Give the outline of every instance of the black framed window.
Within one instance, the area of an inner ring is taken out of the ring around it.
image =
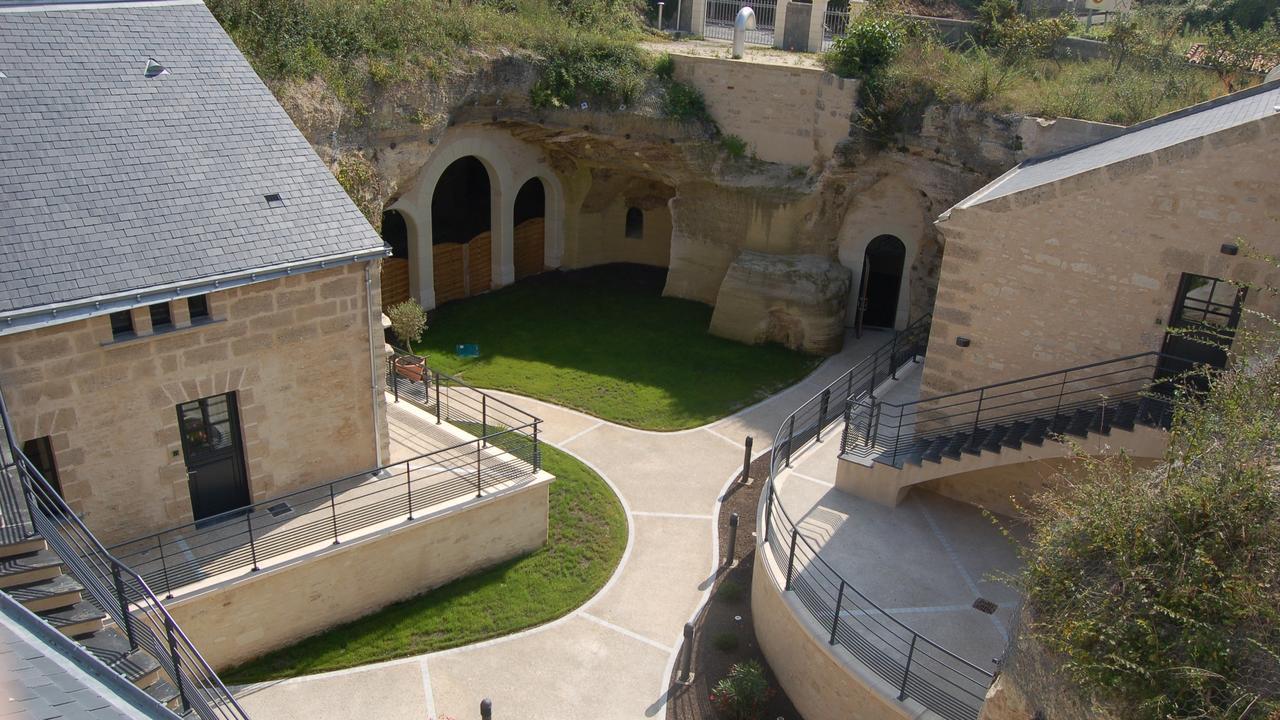
[[[157,303],[149,306],[149,312],[153,329],[159,329],[172,326],[172,316],[170,307],[168,303]]]
[[[632,207],[626,211],[625,226],[625,234],[626,238],[639,239],[643,237],[644,214],[640,208]]]
[[[23,445],[23,453],[58,494],[59,496],[63,495],[49,435],[45,436],[26,441]]]
[[[1179,296],[1179,301],[1174,320],[1176,326],[1205,325],[1226,328],[1234,328],[1238,322],[1241,305],[1245,294],[1244,290],[1229,282],[1215,278],[1187,273],[1183,275]]]
[[[122,310],[111,313],[109,317],[113,338],[131,337],[134,333],[134,329],[131,311],[127,310]]]
[[[194,322],[210,318],[208,299],[207,295],[199,295],[197,296],[192,296],[187,299],[189,313],[191,321]]]

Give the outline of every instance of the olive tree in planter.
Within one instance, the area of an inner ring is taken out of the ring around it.
[[[411,299],[389,307],[386,312],[391,324],[392,332],[403,347],[412,353],[412,344],[419,339],[428,326],[426,312],[416,300]],[[424,378],[425,366],[425,358],[409,355],[395,359],[396,373],[412,381],[420,381]]]

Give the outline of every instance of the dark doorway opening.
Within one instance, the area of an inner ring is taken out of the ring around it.
[[[1161,351],[1166,355],[1160,362],[1158,377],[1169,377],[1184,373],[1197,365],[1214,369],[1226,368],[1228,353],[1240,320],[1246,289],[1220,279],[1188,273],[1184,273],[1181,278]],[[1189,385],[1200,391],[1208,390],[1208,375],[1201,372],[1188,376]]]
[[[644,232],[644,213],[640,208],[634,207],[629,207],[626,213],[625,220],[625,237],[632,239],[642,239]]]
[[[183,451],[187,469],[193,514],[197,521],[213,517],[248,505],[250,501],[241,440],[236,398],[234,392],[180,404],[177,409]]]
[[[879,235],[868,244],[864,257],[857,316],[855,327],[859,334],[863,326],[883,328],[894,328],[897,315],[899,294],[905,262],[906,250],[902,241],[893,235]]]
[[[383,261],[381,284],[382,307],[387,308],[408,300],[411,296],[410,281],[408,229],[404,216],[396,210],[386,210],[382,216],[381,233],[384,241],[391,248],[392,254]]]
[[[22,451],[58,495],[64,497],[60,482],[52,447],[51,439],[48,435],[23,442]]]
[[[476,236],[491,229],[490,196],[489,176],[486,168],[477,158],[469,156],[454,161],[444,172],[437,183],[432,200],[432,230],[433,244],[450,243],[466,243]]]
[[[546,194],[542,179],[532,177],[521,188],[517,194],[514,204],[514,233],[513,242],[515,279],[518,280],[541,273],[545,268],[545,234]]]

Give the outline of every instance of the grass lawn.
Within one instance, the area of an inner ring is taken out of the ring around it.
[[[626,265],[613,265],[561,273],[547,273],[481,296],[442,305],[416,349],[426,354],[430,365],[479,386],[513,391],[570,407],[613,422],[650,430],[674,430],[698,426],[719,419],[803,378],[821,359],[776,346],[750,346],[709,335],[712,308],[699,302],[660,297],[666,270]],[[455,356],[455,346],[464,343],[479,344],[480,358],[462,359]]]
[[[590,598],[610,578],[626,546],[627,525],[622,506],[607,484],[595,473],[573,457],[543,443],[543,467],[557,477],[550,487],[550,526],[548,543],[536,552],[450,584],[267,655],[221,675],[225,682],[241,684],[329,671],[455,647],[519,631],[563,616]]]

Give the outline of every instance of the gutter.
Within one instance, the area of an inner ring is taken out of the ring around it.
[[[382,467],[386,464],[382,455],[380,426],[379,401],[380,389],[378,381],[379,365],[377,358],[379,347],[385,343],[377,342],[374,325],[371,263],[365,263],[364,273],[366,296],[366,310],[369,333],[369,345],[371,369],[371,407],[375,446],[376,467]]]
[[[57,325],[167,301],[274,280],[288,276],[384,258],[391,252],[384,244],[380,249],[370,249],[270,266],[164,285],[24,309],[0,312],[0,336]]]

